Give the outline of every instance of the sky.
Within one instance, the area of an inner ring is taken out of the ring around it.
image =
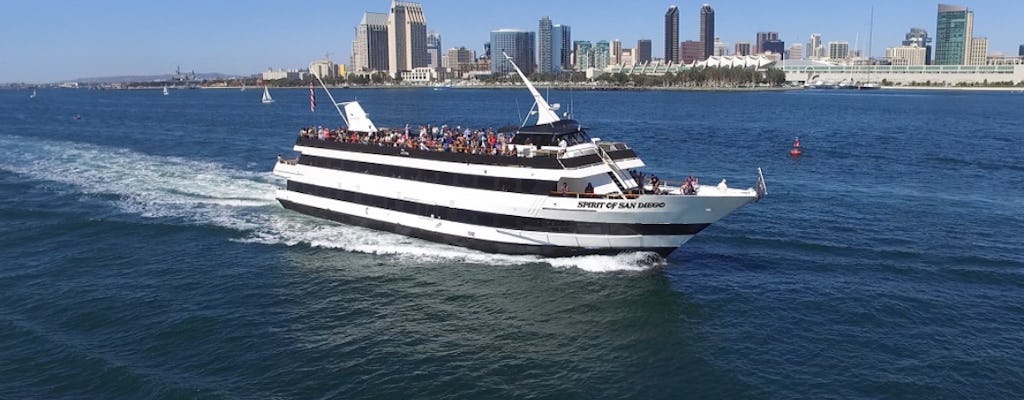
[[[211,0],[140,1],[136,0],[3,0],[0,9],[0,82],[46,83],[90,77],[169,74],[179,66],[183,71],[212,72],[243,75],[255,74],[270,68],[306,68],[310,61],[328,56],[337,63],[348,63],[356,28],[364,12],[388,12],[390,0],[250,0],[242,2]],[[429,30],[440,32],[444,49],[462,46],[481,52],[491,30],[506,28],[537,30],[539,17],[549,16],[554,23],[572,26],[572,40],[621,40],[625,48],[634,47],[637,39],[651,39],[655,58],[663,54],[663,16],[671,4],[680,8],[680,40],[698,40],[699,10],[704,1],[663,1],[659,0],[587,1],[518,0],[512,1],[421,0]],[[778,31],[785,44],[806,43],[811,33],[821,33],[823,41],[847,41],[867,53],[872,11],[874,6],[872,56],[883,56],[886,47],[899,45],[910,27],[923,27],[935,36],[937,1],[905,0],[872,2],[843,0],[776,0],[764,3],[747,0],[708,1],[716,12],[716,34],[731,47],[737,41],[753,42],[757,31]],[[1016,55],[1019,45],[1024,43],[1024,24],[1019,23],[1024,11],[1024,0],[974,0],[962,3],[975,13],[974,35],[989,37],[990,51]]]

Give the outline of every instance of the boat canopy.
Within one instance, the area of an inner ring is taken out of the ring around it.
[[[561,140],[565,140],[568,146],[592,142],[590,138],[577,121],[573,120],[561,120],[546,124],[523,127],[519,129],[512,140],[512,144],[531,144],[545,146],[558,146]]]

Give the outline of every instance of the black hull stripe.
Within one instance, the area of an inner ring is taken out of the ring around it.
[[[409,180],[442,185],[484,190],[545,195],[557,190],[556,181],[509,178],[445,172],[393,165],[388,165],[348,160],[322,157],[303,154],[299,159],[299,164],[321,168]]]
[[[390,232],[440,243],[469,248],[491,253],[537,255],[548,257],[565,257],[585,255],[611,255],[628,252],[645,251],[655,252],[666,258],[677,247],[629,248],[593,248],[529,245],[496,242],[445,234],[336,212],[309,206],[285,200],[279,200],[284,208],[299,212],[308,215],[346,224],[364,227],[377,230]]]
[[[408,155],[402,155],[402,148],[396,147],[322,140],[299,136],[295,145],[311,147],[372,154],[398,156],[432,160],[484,165],[528,167],[542,169],[554,169],[575,168],[602,164],[600,157],[595,154],[584,156],[559,160],[554,157],[515,157],[484,155],[434,151],[427,151],[416,149],[405,149]]]
[[[558,233],[608,235],[695,235],[710,224],[639,224],[584,222],[515,216],[509,215],[460,209],[408,201],[325,187],[293,181],[289,181],[287,187],[289,191],[342,201],[416,215],[437,218],[441,220],[506,229]]]

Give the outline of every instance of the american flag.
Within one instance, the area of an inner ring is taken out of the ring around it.
[[[315,113],[316,107],[316,98],[314,90],[312,83],[311,82],[309,89],[309,99],[310,109],[311,113]]]

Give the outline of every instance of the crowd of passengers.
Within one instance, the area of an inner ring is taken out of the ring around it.
[[[644,191],[645,193],[658,194],[662,194],[664,193],[661,187],[662,181],[653,173],[648,179],[642,171],[630,170],[629,173],[633,180],[642,186],[645,182],[649,183],[651,187],[650,191]],[[687,176],[680,187],[680,193],[684,195],[696,195],[699,184],[698,178],[693,176]]]
[[[483,130],[457,127],[424,125],[413,131],[408,125],[402,130],[383,130],[376,132],[356,132],[341,128],[332,130],[324,127],[309,127],[300,130],[300,136],[321,140],[413,149],[486,155],[502,155],[517,158],[518,152],[512,144],[513,133],[496,132],[490,128]]]

